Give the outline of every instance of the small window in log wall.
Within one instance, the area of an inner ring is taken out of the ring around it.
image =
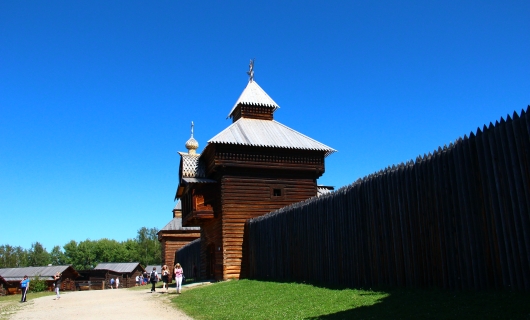
[[[285,193],[284,186],[280,186],[276,185],[277,186],[271,186],[271,198],[274,199],[283,199],[285,195]]]

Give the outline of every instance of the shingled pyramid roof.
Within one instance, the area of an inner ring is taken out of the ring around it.
[[[259,86],[256,81],[250,80],[247,85],[238,99],[231,110],[227,118],[232,117],[232,114],[238,105],[240,104],[265,106],[273,108],[273,113],[280,106]]]

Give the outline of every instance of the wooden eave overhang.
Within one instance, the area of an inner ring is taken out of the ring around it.
[[[158,234],[158,239],[159,241],[166,240],[181,240],[179,241],[187,240],[191,240],[200,237],[200,228],[197,228],[197,230],[170,230],[160,231]]]
[[[209,140],[204,152],[209,148],[210,144],[223,144],[284,149],[323,151],[326,157],[337,151],[332,148],[294,130],[274,120],[265,120],[257,119],[241,118]]]
[[[214,218],[214,214],[213,210],[202,210],[198,211],[194,211],[190,214],[186,215],[183,219],[183,225],[186,226],[196,226],[200,225],[206,220],[212,219]]]
[[[212,179],[204,178],[182,178],[180,183],[177,189],[176,194],[174,200],[179,199],[181,198],[188,188],[192,188],[197,185],[206,184],[213,184],[217,183],[217,181]]]

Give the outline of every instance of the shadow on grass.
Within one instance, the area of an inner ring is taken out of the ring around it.
[[[438,289],[382,288],[356,288],[365,291],[357,293],[362,296],[375,295],[385,292],[388,296],[379,300],[376,304],[369,306],[356,307],[351,309],[330,314],[307,318],[308,319],[426,319],[530,319],[530,293],[520,292],[496,291],[454,291]],[[332,290],[338,290],[353,289],[348,287],[335,285],[328,285],[320,283],[311,283],[295,281],[275,281],[260,279],[255,279],[261,281],[282,282],[289,283],[296,282]]]
[[[526,293],[500,292],[452,292],[436,290],[409,289],[405,290],[392,289],[378,291],[390,294],[374,305],[354,308],[336,313],[309,318],[310,319],[436,319],[530,319],[530,294]]]

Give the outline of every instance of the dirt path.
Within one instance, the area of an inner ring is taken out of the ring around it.
[[[35,299],[21,305],[21,309],[11,316],[10,320],[29,319],[74,319],[78,320],[91,319],[125,319],[129,320],[164,319],[192,319],[177,309],[173,308],[169,302],[170,298],[175,297],[174,291],[172,292],[163,294],[158,292],[151,294],[146,285],[146,290],[129,290],[125,289],[113,290],[102,290],[82,291],[61,293],[61,298],[58,300],[54,300],[55,296],[48,296]]]

